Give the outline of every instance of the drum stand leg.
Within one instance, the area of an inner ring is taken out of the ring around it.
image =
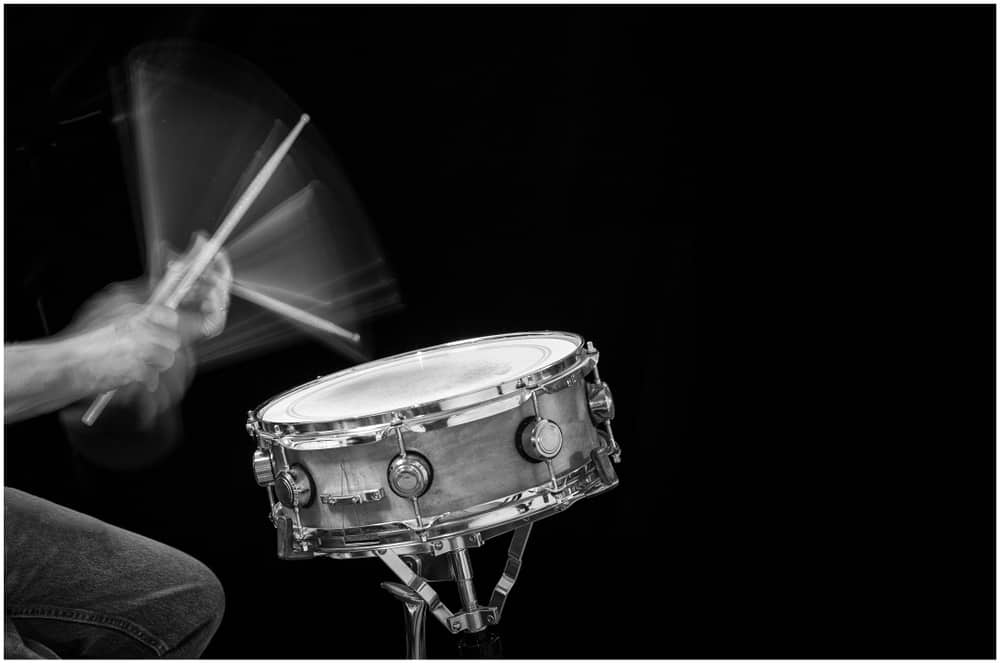
[[[383,582],[380,586],[403,603],[406,632],[406,659],[426,659],[426,619],[427,605],[422,597],[416,592],[405,585],[399,583]]]
[[[493,657],[489,653],[499,651],[499,637],[485,637],[484,631],[488,625],[498,625],[508,595],[517,580],[524,550],[532,527],[529,523],[515,530],[509,546],[507,563],[502,576],[493,590],[489,606],[480,606],[474,591],[472,569],[465,543],[459,539],[452,542],[451,550],[446,552],[452,578],[456,583],[463,610],[457,614],[451,612],[421,573],[424,565],[419,556],[403,558],[390,549],[375,549],[376,554],[403,583],[382,583],[381,586],[403,602],[406,610],[407,642],[407,659],[426,658],[425,629],[427,610],[451,633],[478,636],[460,645],[460,650],[477,649],[483,657]]]

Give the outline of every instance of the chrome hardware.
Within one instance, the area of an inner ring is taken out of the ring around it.
[[[592,421],[596,425],[601,425],[613,419],[615,415],[614,403],[611,394],[610,388],[607,383],[603,382],[587,384],[588,402]]]
[[[463,610],[455,614],[446,606],[425,577],[421,575],[423,566],[419,559],[405,558],[386,548],[375,549],[375,553],[404,584],[382,582],[381,586],[403,602],[406,609],[407,643],[407,657],[417,658],[423,653],[425,612],[428,608],[438,621],[452,634],[464,632],[476,633],[499,623],[507,597],[515,584],[521,568],[524,551],[532,528],[530,522],[516,529],[509,545],[507,562],[502,575],[494,588],[489,605],[479,605],[472,582],[473,574],[464,536],[447,541],[451,550],[449,557],[451,576],[457,583],[458,594],[462,603]]]
[[[491,596],[490,607],[495,611],[495,619],[489,623],[499,623],[507,597],[517,580],[523,555],[533,524],[529,523],[516,529],[509,545],[507,562],[502,576],[495,587]]]
[[[427,605],[433,615],[448,629],[453,630],[449,622],[454,615],[444,604],[439,596],[425,579],[418,575],[394,552],[381,547],[375,551],[377,556],[390,568],[402,582],[420,596]]]
[[[463,540],[460,538],[453,542],[453,552],[450,560],[454,576],[459,582],[459,593],[465,609],[459,613],[452,613],[443,602],[440,597],[431,587],[427,580],[418,574],[395,552],[383,548],[375,550],[376,556],[380,558],[412,592],[420,597],[427,605],[435,617],[451,633],[482,631],[489,624],[496,624],[499,620],[498,609],[493,606],[479,606],[475,598],[474,589],[471,589],[472,574]],[[383,584],[385,588],[405,601],[413,596],[402,590],[394,591]]]
[[[310,559],[314,557],[313,553],[308,551],[301,540],[296,534],[294,526],[289,518],[282,516],[275,517],[275,524],[277,531],[277,553],[279,558],[285,560]]]
[[[406,638],[406,659],[426,659],[426,617],[427,605],[419,594],[409,587],[400,583],[384,582],[379,585],[402,602],[405,610]]]
[[[265,487],[273,483],[275,479],[275,475],[270,453],[259,449],[254,451],[252,462],[255,479],[259,486]]]
[[[451,627],[454,632],[456,623],[469,632],[478,632],[486,628],[486,614],[492,611],[487,607],[483,608],[479,606],[477,599],[473,582],[473,573],[467,549],[461,547],[450,553],[450,558],[454,580],[457,584],[458,593],[463,607],[463,612],[453,617]]]
[[[544,462],[557,456],[562,449],[563,437],[560,427],[553,421],[539,417],[535,417],[524,420],[521,425],[518,437],[518,443],[521,450],[528,458],[536,462]]]
[[[311,503],[313,495],[312,481],[305,469],[298,465],[294,465],[280,472],[275,481],[275,491],[278,499],[284,506],[298,510],[301,507],[306,507]]]
[[[578,335],[561,332],[542,332],[575,343],[575,349],[567,355],[527,376],[420,405],[341,420],[302,422],[291,425],[269,421],[266,416],[268,408],[295,391],[314,385],[315,381],[276,396],[253,411],[259,437],[290,448],[305,450],[335,448],[375,443],[400,419],[406,419],[405,431],[435,430],[460,425],[520,406],[518,399],[526,385],[546,393],[558,391],[569,383],[590,373],[598,355],[586,352],[584,341]],[[343,372],[370,370],[438,349],[471,347],[485,340],[532,338],[537,333],[511,334],[463,340],[382,359]],[[334,376],[324,376],[323,381]]]
[[[400,456],[405,456],[406,452],[403,436],[403,430],[402,426],[404,420],[402,416],[397,413],[393,415],[391,426],[395,433],[400,454]]]
[[[563,497],[557,494],[566,490],[567,484],[565,481],[560,487],[552,460],[548,459],[545,461],[550,478],[550,485],[549,490],[558,500],[562,501]]]
[[[591,341],[587,341],[584,351],[593,359],[593,386],[588,388],[588,402],[591,412],[591,417],[595,424],[599,426],[603,424],[605,433],[602,437],[608,444],[610,457],[615,463],[619,463],[621,459],[621,449],[614,437],[611,425],[611,420],[614,416],[614,407],[609,388],[606,383],[601,380],[598,366],[599,354]],[[606,398],[607,402],[606,412],[600,402],[602,398]],[[602,413],[607,413],[607,418],[600,419]],[[597,407],[595,411],[595,400],[597,400]],[[602,389],[605,393],[601,394]]]
[[[549,482],[490,502],[482,511],[475,513],[441,514],[424,530],[419,530],[410,523],[401,523],[367,526],[350,536],[339,530],[315,529],[318,550],[324,555],[337,559],[348,559],[374,557],[376,548],[389,548],[401,555],[432,555],[438,558],[453,549],[452,544],[460,537],[466,547],[474,547],[523,525],[557,513],[588,497],[598,495],[617,486],[617,477],[611,485],[603,482],[593,459],[588,459],[584,465],[558,477],[562,489],[556,493]]]
[[[605,447],[600,449],[594,449],[591,453],[591,458],[595,466],[602,483],[611,486],[617,481],[617,476],[612,463],[609,457],[610,453]]]
[[[475,532],[465,536],[461,536],[440,540],[434,542],[434,555],[439,555],[455,551],[461,549],[480,547],[485,544],[481,532]]]
[[[404,451],[400,456],[395,457],[389,466],[387,474],[390,487],[398,496],[410,499],[416,499],[425,493],[429,487],[432,480],[432,470],[428,461],[421,455],[411,452]],[[417,508],[415,503],[413,508]]]
[[[275,485],[269,489],[274,492],[280,503],[293,509],[296,531],[303,531],[300,509],[301,506],[306,506],[311,502],[312,488],[308,473],[300,467],[292,475],[293,467],[289,464],[285,447],[278,445],[278,449],[284,469],[278,473]],[[289,479],[299,479],[301,475],[305,477],[309,500],[292,500],[296,495],[295,490],[290,489],[297,484]],[[282,500],[281,495],[285,495],[291,504]],[[281,481],[283,475],[287,475],[284,482]]]
[[[615,463],[619,463],[621,459],[621,449],[614,437],[610,420],[604,423],[604,430],[598,430],[598,434],[605,446],[611,458]]]
[[[485,629],[487,623],[492,624],[497,623],[496,613],[495,609],[489,606],[485,606],[462,612],[453,616],[449,621],[449,627],[452,633],[458,633],[464,631],[475,633]]]
[[[384,489],[379,488],[374,490],[367,490],[352,494],[342,495],[322,494],[318,497],[321,503],[333,506],[343,503],[352,504],[359,504],[380,501],[385,497]]]
[[[419,501],[417,497],[410,498],[415,517],[416,525],[413,529],[417,532],[420,538],[423,542],[427,541],[428,536],[426,531],[430,528],[430,523],[424,521],[419,506]]]
[[[390,487],[397,495],[411,501],[416,523],[415,528],[422,542],[426,542],[429,524],[424,522],[420,510],[418,498],[428,490],[433,477],[432,469],[429,462],[419,454],[407,452],[403,435],[404,417],[398,412],[393,414],[390,425],[377,434],[376,439],[380,440],[391,432],[395,434],[399,454],[390,464],[387,470],[387,476]]]

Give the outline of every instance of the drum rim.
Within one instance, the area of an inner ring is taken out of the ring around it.
[[[467,409],[510,398],[518,391],[539,386],[550,380],[572,373],[589,356],[583,336],[571,332],[552,330],[498,334],[458,340],[400,353],[328,374],[275,395],[250,412],[248,422],[261,436],[292,448],[295,443],[287,444],[299,436],[320,436],[327,434],[336,437],[354,434],[361,437],[355,441],[348,439],[324,446],[344,446],[368,442],[362,437],[405,421],[404,429],[445,418]],[[261,418],[261,413],[276,402],[333,377],[372,369],[423,353],[492,341],[541,336],[562,336],[576,343],[572,352],[529,373],[490,387],[463,392],[445,398],[363,416],[325,421],[289,423],[269,421]]]

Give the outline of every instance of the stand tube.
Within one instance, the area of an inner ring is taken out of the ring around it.
[[[383,582],[380,586],[402,602],[404,607],[404,618],[406,630],[406,659],[426,659],[426,619],[427,605],[421,596],[405,585],[399,583]]]
[[[461,548],[449,553],[451,560],[452,568],[463,610],[467,615],[468,632],[476,633],[486,628],[484,618],[477,601],[473,580],[473,573],[467,549]]]

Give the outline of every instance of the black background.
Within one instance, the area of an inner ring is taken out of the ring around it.
[[[563,329],[583,334],[602,350],[602,375],[615,387],[621,487],[537,525],[501,627],[504,655],[513,658],[995,657],[994,358],[995,7],[990,6],[234,7],[6,7],[5,334],[8,341],[40,336],[39,299],[51,332],[65,324],[81,301],[108,282],[139,276],[138,243],[112,117],[107,70],[148,38],[186,36],[222,47],[260,67],[309,113],[337,154],[366,208],[398,278],[405,307],[371,325],[379,356],[456,339],[509,331]],[[376,561],[277,561],[264,493],[251,479],[244,413],[270,396],[347,363],[306,339],[292,347],[199,375],[183,403],[185,442],[169,459],[144,472],[108,474],[74,455],[52,417],[6,428],[4,481],[172,544],[209,564],[227,589],[227,615],[206,656],[223,658],[398,657],[403,651],[401,608],[377,587],[390,573]],[[503,566],[504,541],[473,553],[480,594],[489,591]],[[428,628],[432,656],[453,657],[452,639],[434,622]],[[57,122],[96,110],[101,114],[68,126]]]

